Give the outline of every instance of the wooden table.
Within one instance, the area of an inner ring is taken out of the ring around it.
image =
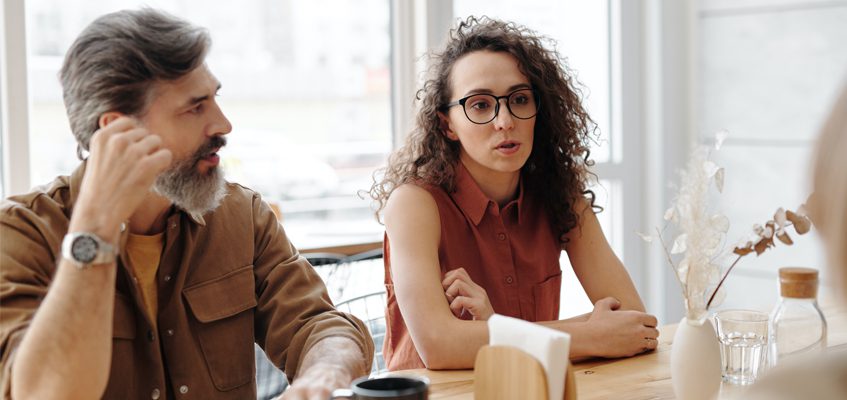
[[[655,351],[630,358],[611,360],[595,360],[574,364],[579,400],[620,399],[634,400],[675,399],[670,378],[670,353],[673,336],[676,330],[676,324],[660,327],[659,347]],[[433,371],[425,369],[398,371],[392,374],[408,374],[425,375],[431,380],[429,399],[473,399],[473,370]],[[847,342],[847,310],[830,309],[824,309],[829,327],[828,334],[828,346],[842,348]],[[722,383],[720,399],[736,399],[743,392],[743,388]]]

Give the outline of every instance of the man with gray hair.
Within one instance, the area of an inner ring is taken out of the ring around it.
[[[146,9],[102,15],[83,31],[67,53],[61,73],[64,100],[80,154],[89,153],[77,170],[25,195],[10,197],[0,205],[0,304],[0,392],[4,398],[211,399],[255,399],[254,341],[294,382],[282,398],[327,398],[331,389],[348,385],[352,379],[369,372],[374,346],[361,320],[334,309],[320,278],[294,248],[269,207],[256,192],[224,180],[217,164],[231,126],[215,100],[220,84],[204,63],[211,42],[206,31],[162,12]]]

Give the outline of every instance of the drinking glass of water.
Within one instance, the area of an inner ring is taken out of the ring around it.
[[[717,332],[720,342],[723,381],[734,385],[748,385],[753,383],[759,375],[765,370],[767,362],[768,314],[762,312],[749,310],[725,310],[717,313],[715,318]]]

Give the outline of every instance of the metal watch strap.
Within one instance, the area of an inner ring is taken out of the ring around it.
[[[115,262],[117,254],[116,247],[102,239],[94,233],[86,232],[74,232],[66,234],[62,244],[62,257],[70,262],[80,269],[85,269],[97,264],[103,264]],[[91,239],[97,244],[97,252],[94,258],[88,262],[81,262],[74,256],[72,247],[76,239],[82,237],[86,237]]]

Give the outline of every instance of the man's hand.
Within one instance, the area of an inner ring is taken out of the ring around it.
[[[114,242],[117,236],[120,223],[128,219],[140,205],[158,175],[170,165],[172,158],[171,152],[161,147],[161,138],[140,126],[136,120],[128,117],[119,117],[93,134],[89,145],[90,153],[78,200],[75,206],[71,226],[75,230],[83,230],[92,231],[106,240]]]
[[[329,398],[333,389],[348,387],[353,378],[345,368],[339,366],[326,364],[315,364],[295,380],[295,381],[278,400],[325,400]]]
[[[328,337],[319,341],[309,349],[292,384],[279,399],[284,400],[327,400],[334,389],[349,387],[352,380],[357,377],[367,375],[367,360],[374,355],[370,354],[365,355],[354,341],[345,337]]]
[[[654,316],[639,311],[619,310],[620,302],[614,298],[608,297],[597,302],[586,323],[591,333],[594,348],[593,355],[612,358],[617,357],[626,357],[657,348],[659,332],[656,328],[657,320]]]
[[[485,289],[475,283],[469,276],[464,267],[449,271],[445,274],[441,284],[443,288],[452,312],[456,317],[460,317],[466,312],[472,315],[474,320],[480,320],[485,321],[491,317],[494,313]]]

